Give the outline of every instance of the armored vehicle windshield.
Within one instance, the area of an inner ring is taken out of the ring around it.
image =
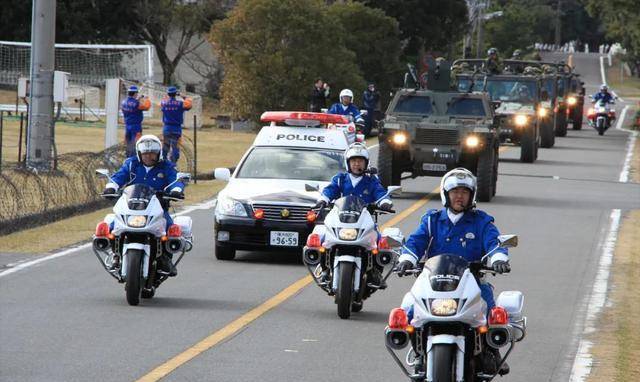
[[[411,94],[406,94],[399,97],[393,110],[394,113],[407,114],[417,114],[425,116],[431,115],[434,112],[430,96]]]
[[[537,84],[535,80],[529,81],[522,79],[487,78],[487,90],[490,96],[493,101],[514,102],[522,104],[534,104],[537,100]]]

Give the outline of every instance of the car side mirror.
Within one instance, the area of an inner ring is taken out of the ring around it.
[[[498,242],[499,240],[500,247],[504,248],[517,247],[518,243],[518,236],[513,234],[508,234],[506,235],[499,235],[498,238]]]
[[[214,179],[228,182],[230,180],[231,174],[231,173],[229,168],[216,168],[214,171]]]

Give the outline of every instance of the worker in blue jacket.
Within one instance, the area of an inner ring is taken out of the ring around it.
[[[121,168],[111,177],[111,181],[106,185],[102,195],[115,195],[122,186],[136,184],[144,184],[157,191],[164,192],[173,198],[184,199],[184,184],[177,177],[177,172],[173,163],[162,159],[162,143],[155,135],[144,135],[136,142],[136,156],[127,158]],[[178,275],[171,259],[171,254],[167,252],[164,259],[160,258],[160,267],[172,276]],[[166,229],[174,223],[168,211],[167,205],[163,203],[164,215],[166,222]]]
[[[142,131],[143,111],[149,110],[151,103],[149,99],[143,95],[138,96],[138,87],[135,85],[131,85],[128,89],[128,96],[121,104],[121,109],[123,114],[125,125],[125,135],[126,153],[127,157],[135,155],[135,144],[137,140],[141,135]]]
[[[190,98],[182,97],[182,101],[176,98],[180,95],[174,85],[167,88],[167,97],[161,101],[161,110],[163,114],[163,145],[164,159],[169,158],[172,162],[177,163],[180,153],[178,145],[182,135],[182,128],[184,120],[184,112],[192,109],[192,101]],[[171,155],[168,154],[171,148]]]
[[[351,116],[355,123],[363,124],[364,120],[360,112],[359,108],[352,103],[353,99],[353,92],[348,89],[344,89],[339,93],[339,98],[340,102],[333,104],[327,113],[330,114],[336,114],[340,115]]]

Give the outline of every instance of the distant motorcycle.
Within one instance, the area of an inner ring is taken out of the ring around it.
[[[492,269],[484,266],[482,262],[469,262],[457,255],[441,254],[427,259],[422,270],[409,271],[420,275],[409,292],[405,296],[401,305],[406,309],[411,306],[413,318],[409,321],[408,312],[401,308],[391,310],[385,333],[387,349],[407,377],[413,381],[444,382],[462,381],[467,382],[490,381],[503,371],[502,366],[513,349],[514,345],[526,336],[526,318],[523,314],[523,294],[518,291],[504,291],[498,296],[495,307],[491,309],[487,318],[487,304],[481,297],[479,279],[486,273],[493,273]],[[517,235],[504,235],[499,237],[499,247],[516,247]],[[406,347],[410,342],[411,348],[405,358],[406,367],[395,352]],[[509,345],[504,357],[500,357],[499,349]]]
[[[317,285],[335,299],[338,316],[343,319],[349,318],[352,312],[357,312],[362,309],[364,300],[380,288],[380,283],[372,283],[375,278],[386,280],[391,273],[391,267],[385,274],[374,275],[374,264],[382,269],[396,262],[398,249],[402,244],[403,239],[399,228],[386,228],[379,237],[376,228],[378,214],[386,212],[378,210],[375,205],[368,205],[358,196],[350,195],[336,200],[326,216],[323,224],[317,224],[308,238],[303,251],[303,261],[312,275]],[[389,193],[399,190],[400,186],[389,187]],[[323,266],[329,271],[324,280],[322,276]]]
[[[610,127],[612,122],[616,119],[616,115],[615,111],[612,106],[614,103],[613,101],[609,102],[605,102],[604,100],[600,100],[595,103],[594,107],[590,108],[587,115],[589,125],[596,129],[599,135],[603,135],[606,130]]]
[[[164,194],[164,190],[157,191],[144,184],[135,184],[123,187],[118,195],[101,195],[107,198],[117,198],[112,214],[108,214],[97,226],[93,240],[93,250],[104,269],[119,282],[125,284],[126,300],[131,305],[138,305],[141,298],[153,298],[156,289],[170,276],[158,268],[158,260],[165,250],[170,253],[180,255],[175,264],[179,263],[185,253],[193,248],[192,221],[189,216],[179,216],[174,218],[174,224],[167,229],[162,203],[180,200]],[[178,172],[178,180],[186,181],[190,178],[189,174]],[[107,169],[98,169],[96,173],[111,179]]]

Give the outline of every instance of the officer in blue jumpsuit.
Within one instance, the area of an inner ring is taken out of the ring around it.
[[[377,176],[366,173],[369,162],[369,154],[365,145],[361,143],[357,142],[350,145],[344,154],[345,165],[347,172],[338,174],[333,177],[331,183],[322,190],[321,196],[314,208],[325,208],[329,202],[344,196],[355,195],[361,198],[367,204],[375,204],[382,210],[387,212],[392,211],[393,204],[387,191],[380,182]],[[377,265],[373,265],[376,272],[374,272],[372,282],[379,285],[383,288],[387,287],[381,276],[381,270]],[[329,270],[324,268],[324,262],[321,262],[323,269],[323,274],[320,279],[327,279]]]
[[[344,89],[339,93],[339,98],[340,102],[333,104],[327,112],[329,114],[335,114],[340,115],[351,116],[356,123],[364,123],[364,119],[363,119],[359,109],[352,103],[353,99],[353,92],[348,89]]]
[[[164,159],[168,159],[177,164],[180,154],[178,145],[182,134],[182,127],[184,120],[184,112],[192,108],[192,102],[190,98],[183,97],[183,100],[177,100],[178,92],[176,87],[170,86],[167,90],[168,97],[161,100],[161,108],[163,115],[163,145]],[[171,148],[171,155],[168,154]]]
[[[138,87],[135,85],[131,85],[128,89],[128,96],[121,104],[121,109],[123,114],[125,125],[125,133],[126,153],[127,157],[135,155],[135,144],[137,140],[141,135],[142,130],[143,112],[144,111],[149,109],[151,104],[149,99],[143,96],[138,97]]]
[[[594,103],[600,100],[604,101],[605,105],[607,103],[613,102],[614,98],[608,91],[608,87],[605,83],[600,86],[600,91],[597,93],[592,97]]]
[[[107,183],[103,192],[104,195],[113,195],[117,193],[118,189],[125,185],[138,184],[145,184],[157,191],[166,191],[168,188],[168,195],[173,198],[184,199],[184,189],[185,185],[177,179],[177,172],[173,163],[161,159],[162,157],[162,145],[159,139],[153,135],[144,135],[136,142],[136,156],[128,157],[122,166],[111,178],[111,182]],[[167,252],[159,259],[161,268],[167,272],[171,277],[177,275],[177,271],[171,260],[171,254]],[[174,223],[165,205],[165,210],[164,215],[167,228]]]

